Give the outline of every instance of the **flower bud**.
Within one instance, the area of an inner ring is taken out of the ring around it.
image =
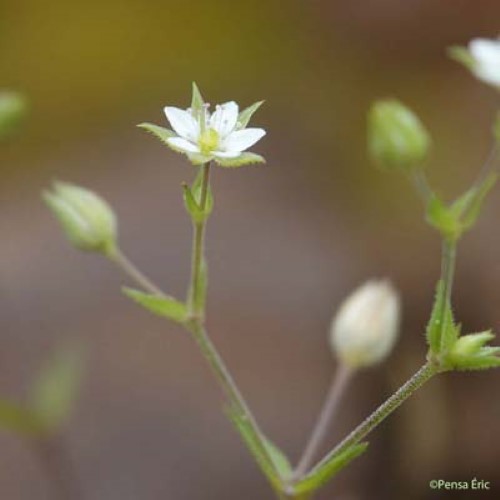
[[[25,99],[19,94],[15,92],[10,92],[4,91],[0,93],[0,138],[9,134],[15,130],[26,114],[27,110],[27,105]]]
[[[66,235],[73,245],[81,250],[99,252],[111,257],[116,249],[116,243],[117,225],[115,216],[110,206],[101,198],[91,191],[78,186],[66,183],[56,182],[52,192],[47,191],[43,195],[44,200],[61,224]]]
[[[352,368],[358,368],[370,366],[379,362],[388,356],[396,340],[399,326],[400,308],[400,300],[397,292],[389,282],[371,280],[358,288],[343,302],[332,323],[330,335],[330,340],[333,351],[342,363]]]
[[[383,100],[375,103],[370,110],[368,117],[368,143],[369,153],[380,166],[389,169],[410,169],[421,163],[427,155],[430,145],[430,136],[417,116],[400,102],[396,100]]]

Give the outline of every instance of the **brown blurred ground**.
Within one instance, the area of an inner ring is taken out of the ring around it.
[[[417,110],[436,138],[428,175],[450,198],[466,186],[487,154],[497,96],[445,57],[445,48],[478,35],[497,35],[500,5],[493,1],[329,2],[325,1],[122,1],[0,1],[0,87],[24,91],[31,100],[31,115],[23,134],[1,146],[0,224],[3,242],[0,257],[0,389],[9,396],[20,395],[52,349],[65,338],[85,338],[90,347],[86,385],[67,436],[89,500],[187,500],[272,498],[269,489],[221,412],[219,392],[190,340],[182,331],[144,313],[119,295],[119,287],[127,281],[97,257],[79,255],[67,246],[38,195],[55,178],[91,186],[110,200],[120,216],[121,241],[128,254],[174,294],[183,295],[188,274],[190,229],[180,198],[180,182],[192,178],[193,168],[133,125],[142,121],[165,122],[160,109],[166,104],[187,105],[190,82],[196,80],[211,103],[234,99],[244,104],[267,99],[254,121],[269,132],[256,149],[267,157],[267,166],[215,172],[216,210],[209,227],[210,286],[209,328],[266,431],[295,459],[314,419],[333,367],[325,335],[335,307],[349,290],[370,276],[389,276],[404,293],[405,317],[401,341],[390,361],[378,370],[360,374],[345,402],[332,443],[370,411],[419,366],[426,351],[421,333],[428,314],[439,264],[438,239],[422,223],[419,204],[402,179],[377,172],[367,163],[364,142],[365,109],[373,99],[395,95]],[[431,492],[429,479],[467,480],[476,477],[494,482],[491,494],[474,492],[474,498],[499,498],[500,371],[465,375],[446,375],[434,381],[371,436],[371,450],[321,493],[321,500],[471,498],[459,492]],[[466,331],[500,327],[498,303],[500,284],[498,196],[492,198],[477,229],[462,243],[457,278],[456,311]],[[0,434],[0,498],[19,500],[52,498],[45,479],[23,444],[5,433]]]

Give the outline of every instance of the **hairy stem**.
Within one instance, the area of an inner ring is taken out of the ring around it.
[[[338,455],[359,442],[364,438],[415,392],[418,389],[439,372],[438,366],[430,362],[424,365],[401,387],[356,428],[329,453],[313,470],[313,471],[318,467],[334,456]]]
[[[340,402],[351,378],[352,370],[344,364],[340,363],[337,368],[317,421],[307,444],[295,470],[293,476],[293,480],[298,480],[307,472],[313,463],[313,461],[318,452],[328,430],[330,424],[338,411]]]
[[[456,242],[446,238],[443,240],[442,249],[441,278],[443,285],[443,306],[440,314],[441,326],[441,351],[443,350],[444,346],[443,342],[445,341],[444,329],[447,328],[446,321],[446,312],[451,305],[451,297],[453,285],[456,262]]]

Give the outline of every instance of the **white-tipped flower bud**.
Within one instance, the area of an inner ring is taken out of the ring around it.
[[[66,183],[56,182],[52,192],[46,191],[43,196],[45,201],[61,224],[66,235],[73,245],[81,250],[98,252],[111,257],[116,249],[116,243],[117,227],[116,218],[110,206],[101,198],[93,192],[78,186]]]
[[[358,368],[370,366],[379,362],[388,356],[396,340],[398,331],[400,314],[400,301],[398,293],[389,282],[372,280],[359,287],[343,302],[332,323],[330,335],[330,340],[333,351],[342,363],[352,368]]]

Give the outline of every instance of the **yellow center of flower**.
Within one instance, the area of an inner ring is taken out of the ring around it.
[[[218,147],[219,143],[219,135],[215,129],[209,127],[204,130],[200,135],[198,140],[198,144],[202,153],[204,154],[208,154],[214,151]]]

